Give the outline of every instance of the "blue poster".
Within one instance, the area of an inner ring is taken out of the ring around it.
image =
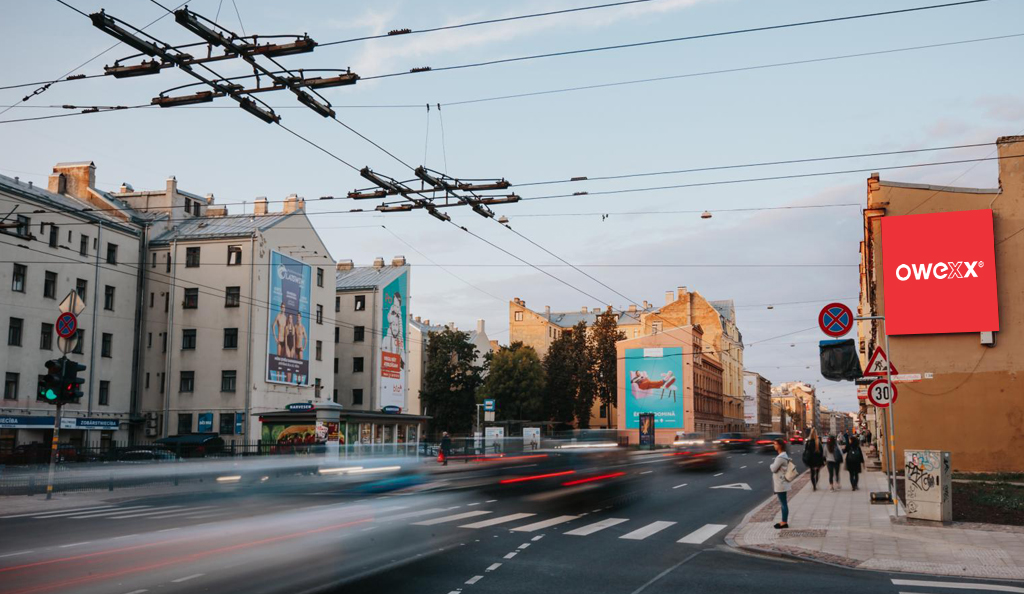
[[[245,414],[240,412],[235,414],[235,435],[243,435],[244,431]]]
[[[646,348],[625,349],[625,372],[628,379],[626,399],[626,428],[640,429],[640,413],[654,413],[655,428],[675,428],[682,429],[684,425],[684,402],[682,388],[682,347],[667,347],[663,348]]]
[[[272,251],[270,261],[270,287],[268,321],[267,382],[304,386],[309,386],[310,308],[311,266],[277,252]]]
[[[207,413],[202,413],[198,415],[198,433],[205,433],[212,432],[213,428],[213,415],[212,411]]]

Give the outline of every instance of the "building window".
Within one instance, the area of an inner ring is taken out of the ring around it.
[[[324,270],[318,266],[317,271],[317,286],[319,287],[323,287],[324,275]]]
[[[27,266],[19,264],[13,264],[12,291],[25,293],[25,282],[27,271]]]
[[[148,332],[147,335],[147,348],[151,348],[152,346],[152,332]]]
[[[200,247],[186,247],[186,260],[185,267],[198,267],[200,264]]]
[[[233,287],[227,287],[225,294],[225,307],[232,308],[240,306],[240,287],[235,286]]]
[[[317,339],[315,347],[315,356],[317,361],[322,361],[322,341],[318,340]]]
[[[104,309],[110,311],[114,311],[115,291],[115,287],[113,286],[106,285],[104,292]]]
[[[354,311],[364,311],[366,306],[365,301],[365,295],[356,295],[354,303]]]
[[[228,245],[228,254],[227,265],[231,266],[240,265],[241,261],[242,251],[241,246],[235,245]]]
[[[221,392],[236,392],[236,370],[222,370],[221,387]]]
[[[165,301],[164,310],[166,314],[169,310],[169,299],[170,295],[169,291],[164,293]]]
[[[323,306],[317,303],[316,308],[316,324],[323,324]]]
[[[105,380],[100,380],[99,384],[99,388],[98,405],[109,405],[110,382]]]
[[[238,345],[238,328],[224,328],[223,347],[225,349],[236,349]]]
[[[40,345],[40,349],[47,350],[52,350],[53,324],[47,323],[42,323],[41,326]]]
[[[17,400],[18,396],[19,379],[20,375],[17,373],[7,372],[5,376],[4,400]]]
[[[198,288],[186,288],[184,291],[184,296],[183,309],[197,309],[198,305]]]
[[[29,217],[22,215],[16,215],[16,220],[17,226],[14,232],[15,235],[25,238],[29,238],[30,234],[31,219]]]
[[[84,256],[88,256],[89,242],[89,237],[83,234],[80,238],[80,255]]]
[[[13,346],[21,346],[22,342],[22,335],[23,319],[19,318],[11,317],[9,325],[8,341],[8,345]]]
[[[656,321],[652,322],[652,334],[656,334],[662,332],[662,330],[663,326],[661,321]]]
[[[338,392],[337,388],[334,388],[332,398],[333,402],[337,403],[338,401]]]
[[[149,305],[151,309],[154,305],[155,294],[154,292],[150,292]]]
[[[192,429],[192,413],[179,413],[178,416],[177,431],[178,435],[191,433]]]
[[[107,249],[107,255],[106,260],[108,264],[117,265],[117,257],[118,245],[114,244],[108,242]]]
[[[55,248],[59,248],[59,228],[55,225],[51,224],[50,228],[49,239],[49,247]]]
[[[363,405],[363,389],[352,389],[352,395],[353,405]]]
[[[83,304],[86,302],[86,296],[88,288],[88,281],[81,279],[76,279],[76,289],[75,289],[79,299],[82,300]]]
[[[162,373],[157,373],[159,380],[159,393],[164,395],[165,389],[165,384],[166,374]]]
[[[514,320],[518,322],[523,320],[523,312],[521,311],[517,311],[515,312],[514,313]]]
[[[146,371],[145,376],[145,381],[144,388],[148,390],[150,387],[150,373]]]
[[[79,328],[76,333],[76,342],[73,350],[71,351],[75,354],[83,354],[86,332],[84,329]]]
[[[235,412],[227,413],[221,412],[219,419],[219,433],[223,435],[234,435],[235,419]]]
[[[194,350],[196,347],[196,329],[182,329],[182,339],[181,350]]]
[[[190,393],[194,391],[194,371],[181,371],[180,375],[179,392]]]
[[[335,326],[334,331],[334,340],[335,344],[340,343],[340,328],[339,326]]]
[[[364,357],[353,357],[353,372],[356,373],[363,372],[364,368]]]
[[[157,253],[152,251],[151,256],[151,268],[156,268],[157,262]]]
[[[353,329],[353,342],[363,342],[365,339],[365,326],[355,326]]]
[[[333,371],[336,375],[339,371],[339,360],[336,356],[333,361]]]
[[[166,354],[167,348],[167,342],[168,334],[166,333],[161,333],[162,345],[162,352]]]
[[[52,299],[56,297],[57,273],[48,271],[46,271],[44,281],[44,297]]]
[[[336,312],[340,312],[340,300],[341,302],[340,296],[336,296],[335,301],[335,310]]]
[[[113,335],[110,333],[102,333],[101,340],[101,356],[108,358],[112,357],[112,343]]]
[[[171,255],[168,251],[165,255],[165,272],[169,273],[171,270]]]

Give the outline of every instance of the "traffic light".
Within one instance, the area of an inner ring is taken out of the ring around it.
[[[63,377],[63,363],[65,359],[50,360],[45,363],[47,373],[42,376],[39,381],[38,392],[40,398],[51,404],[57,404],[60,400],[60,396],[62,391]]]
[[[62,389],[60,395],[62,403],[77,403],[83,394],[79,387],[85,382],[84,378],[79,377],[79,373],[87,369],[86,365],[75,362],[71,360],[65,360],[62,381],[60,386]]]

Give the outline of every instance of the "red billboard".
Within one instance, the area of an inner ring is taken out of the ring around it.
[[[885,329],[889,335],[951,333],[997,331],[999,327],[992,210],[966,211],[883,217],[881,222],[885,316]]]

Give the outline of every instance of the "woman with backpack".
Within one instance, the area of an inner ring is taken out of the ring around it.
[[[846,449],[846,466],[848,470],[853,491],[858,491],[859,476],[864,459],[858,438],[852,437]]]
[[[786,452],[785,440],[776,439],[774,445],[777,455],[769,467],[773,477],[773,489],[781,504],[781,522],[774,524],[774,528],[779,529],[789,528],[788,521],[789,510],[788,505],[788,492],[790,491],[792,482],[797,476],[796,467]]]
[[[812,490],[816,491],[820,470],[825,464],[825,455],[823,445],[816,429],[813,427],[805,444],[804,451],[802,457],[804,463],[809,468]]]
[[[830,490],[835,491],[841,490],[841,477],[840,472],[843,460],[843,454],[835,436],[830,435],[828,439],[826,450],[826,459],[829,476]]]

